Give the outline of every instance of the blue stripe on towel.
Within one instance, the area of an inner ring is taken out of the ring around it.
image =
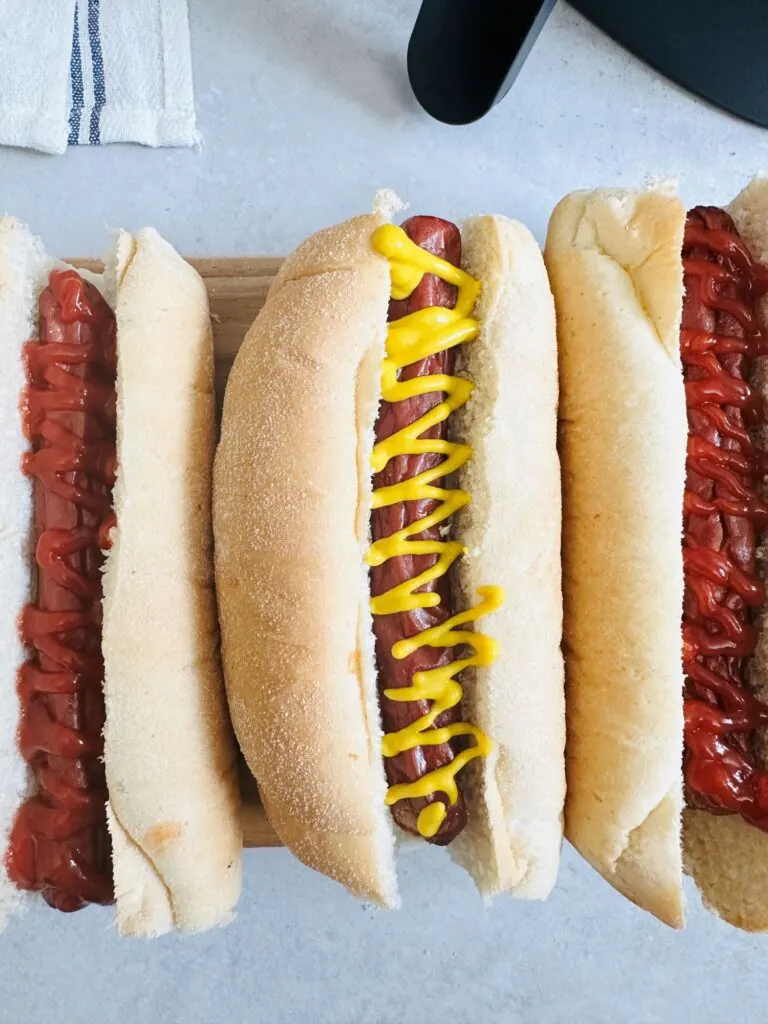
[[[89,131],[89,142],[93,145],[100,145],[100,113],[106,102],[106,95],[103,58],[101,46],[99,18],[100,10],[100,0],[88,0],[88,31],[93,71],[94,91],[94,106],[91,112]]]
[[[70,76],[72,103],[69,118],[69,132],[68,143],[72,145],[78,145],[81,117],[84,106],[84,96],[82,66],[78,20],[77,3],[75,6],[72,50],[70,64]]]

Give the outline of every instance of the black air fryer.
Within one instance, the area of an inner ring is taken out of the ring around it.
[[[734,114],[763,126],[768,126],[768,0],[635,0],[573,0],[573,6],[627,49],[682,86]],[[507,94],[556,0],[423,0],[408,47],[408,71],[413,91],[424,109],[436,119],[451,124],[467,124],[482,117]]]

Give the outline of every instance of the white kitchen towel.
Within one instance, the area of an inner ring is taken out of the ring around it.
[[[134,142],[152,146],[191,146],[199,140],[195,126],[187,0],[0,0],[0,144],[38,149],[61,154],[68,145],[98,145],[111,142]]]

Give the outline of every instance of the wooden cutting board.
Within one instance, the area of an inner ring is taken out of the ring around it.
[[[214,258],[190,260],[206,282],[211,310],[214,338],[217,409],[221,410],[226,382],[235,356],[257,313],[261,309],[272,281],[282,261],[278,258],[258,257]],[[241,788],[243,792],[243,825],[244,847],[264,847],[281,845],[268,820],[260,803],[254,781],[247,768],[241,765]]]
[[[226,381],[235,356],[247,331],[265,300],[268,289],[282,261],[274,257],[241,257],[237,258],[205,258],[189,260],[205,280],[209,296],[214,336],[217,409],[221,410]],[[259,800],[255,784],[246,767],[241,765],[241,787],[243,794],[243,821],[244,847],[265,847],[282,845],[269,823]],[[99,272],[103,269],[100,260],[70,259],[69,264]]]
[[[216,370],[217,406],[220,412],[227,378],[233,361],[247,331],[264,302],[269,288],[283,259],[275,257],[214,258],[188,259],[202,276],[207,286],[213,324]],[[75,258],[65,262],[100,273],[104,265],[98,260]]]

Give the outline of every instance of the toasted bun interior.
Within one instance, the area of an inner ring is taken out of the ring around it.
[[[557,309],[561,376],[560,423],[564,505],[563,541],[564,635],[568,720],[566,834],[583,855],[625,895],[671,925],[682,925],[683,909],[680,813],[682,806],[682,676],[680,622],[683,592],[681,542],[687,427],[679,348],[682,284],[681,253],[685,212],[677,197],[663,188],[635,191],[604,190],[570,195],[559,204],[551,218],[545,254]]]
[[[241,837],[234,753],[218,659],[210,507],[215,424],[212,339],[205,286],[199,276],[155,231],[146,228],[133,237],[121,231],[117,241],[115,277],[118,358],[117,481],[113,498],[117,521],[104,573],[105,751],[119,932],[125,935],[154,936],[170,930],[197,931],[230,921],[240,890]]]
[[[708,812],[688,809],[683,814],[684,855],[686,871],[693,876],[706,906],[732,925],[751,932],[768,931],[768,836],[736,815],[715,815]]]

